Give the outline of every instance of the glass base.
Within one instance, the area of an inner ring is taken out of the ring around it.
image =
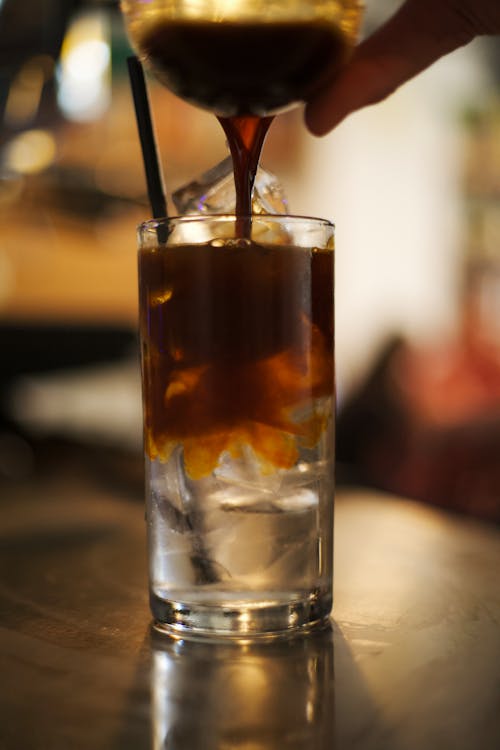
[[[194,635],[241,638],[268,637],[289,634],[312,627],[325,621],[331,612],[332,604],[331,592],[317,590],[302,598],[293,597],[279,601],[272,599],[255,601],[241,598],[217,602],[189,600],[188,596],[175,599],[163,599],[152,593],[150,600],[151,608],[155,620],[154,625],[157,630],[184,637]]]

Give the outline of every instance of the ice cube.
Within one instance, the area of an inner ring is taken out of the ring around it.
[[[193,214],[217,214],[234,212],[236,203],[232,161],[231,156],[227,158],[195,180],[174,192],[173,199],[176,208],[180,215]],[[290,210],[282,187],[274,175],[259,167],[257,171],[253,195],[252,206],[253,214],[286,214]]]
[[[242,495],[276,495],[279,491],[282,479],[283,471],[279,469],[269,473],[263,473],[261,463],[249,445],[242,445],[240,458],[234,458],[228,451],[222,454],[214,474],[218,480],[232,487],[239,487],[244,491]]]
[[[163,501],[168,502],[177,512],[184,513],[186,509],[186,504],[189,504],[191,497],[190,489],[187,485],[183,468],[182,446],[178,445],[172,452],[167,462],[163,462],[158,459],[150,462],[149,469],[149,478],[150,488],[153,495]]]

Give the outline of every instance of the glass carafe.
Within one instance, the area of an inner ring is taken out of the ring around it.
[[[355,42],[361,18],[362,1],[355,0],[122,0],[121,5],[132,42],[143,62],[152,69],[163,84],[180,97],[224,117],[247,115],[261,116],[273,114],[305,100],[329,78],[345,62]]]

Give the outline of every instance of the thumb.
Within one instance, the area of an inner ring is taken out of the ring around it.
[[[357,47],[350,61],[329,86],[310,100],[306,106],[305,117],[307,127],[314,135],[321,135],[331,130],[350,113],[367,105],[376,103],[384,99],[404,83],[444,55],[469,42],[478,34],[500,31],[500,0],[413,0],[407,0],[392,18]],[[492,29],[485,28],[485,17],[488,17],[488,24]]]

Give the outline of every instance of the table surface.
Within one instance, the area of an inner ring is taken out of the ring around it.
[[[68,475],[0,488],[0,750],[160,749],[191,750],[275,750],[372,749],[395,750],[500,748],[500,594],[499,590],[500,530],[474,521],[448,515],[416,503],[363,490],[339,490],[336,505],[335,600],[332,627],[295,639],[244,645],[171,639],[153,634],[147,605],[144,525],[142,503],[122,492]]]

